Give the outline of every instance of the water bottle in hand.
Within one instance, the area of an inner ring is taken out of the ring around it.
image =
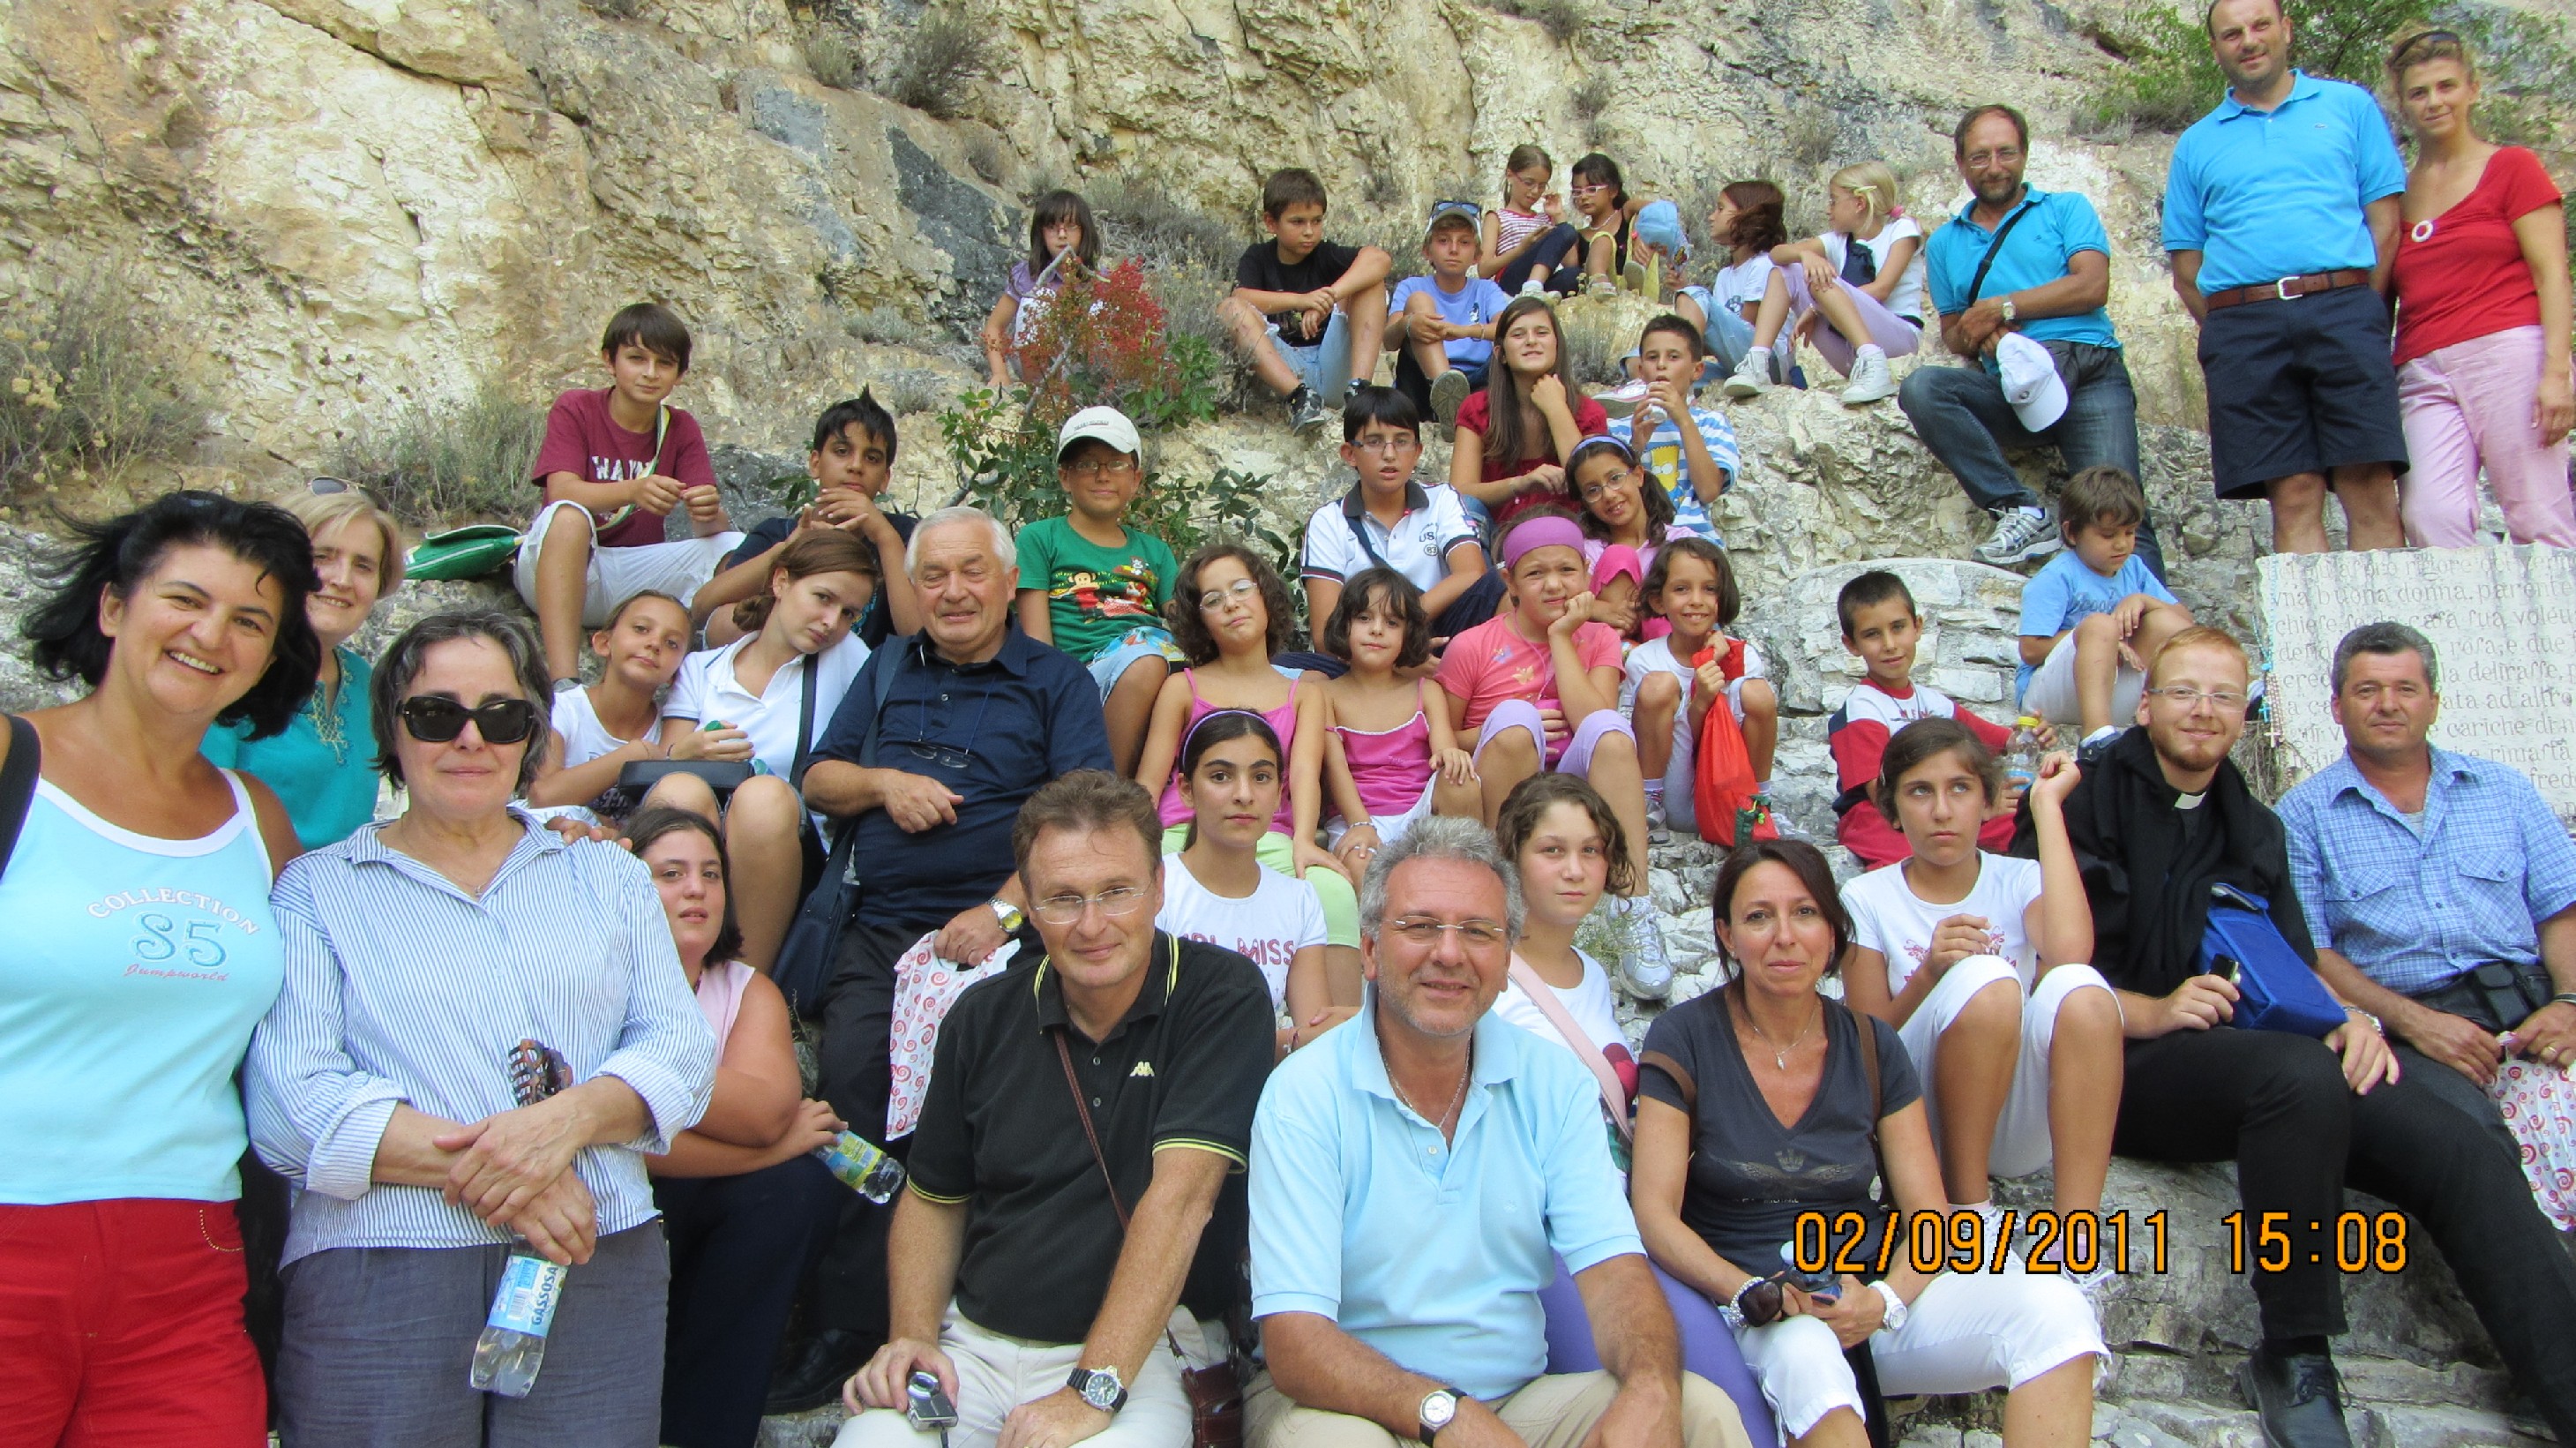
[[[542,1365],[546,1339],[568,1269],[521,1246],[509,1258],[487,1322],[475,1345],[469,1379],[472,1388],[518,1399],[530,1393]]]
[[[2045,752],[2039,737],[2040,720],[2036,716],[2025,714],[2019,716],[2006,748],[2005,768],[2007,789],[2025,793],[2038,777],[2039,765]]]
[[[832,1144],[815,1152],[836,1179],[875,1203],[886,1203],[903,1187],[906,1176],[903,1166],[880,1148],[854,1132],[844,1130]]]

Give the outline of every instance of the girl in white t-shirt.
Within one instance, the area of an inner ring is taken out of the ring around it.
[[[1329,981],[1326,957],[1327,927],[1313,886],[1262,864],[1255,854],[1279,806],[1283,782],[1283,756],[1276,733],[1257,712],[1220,708],[1201,717],[1183,739],[1177,787],[1193,812],[1180,852],[1164,856],[1163,902],[1155,924],[1167,933],[1220,946],[1245,956],[1264,972],[1275,1008],[1283,1012],[1277,1044],[1281,1055],[1353,1015],[1361,999],[1360,980]]]
[[[2123,1077],[2123,1021],[2112,987],[2085,960],[2094,945],[2089,903],[2062,817],[2062,803],[2081,775],[2070,754],[2049,755],[2027,796],[2038,861],[1984,853],[1976,846],[1980,822],[2003,790],[2000,765],[1981,740],[1954,719],[1928,718],[1908,724],[1890,739],[1872,795],[1879,810],[1906,835],[1912,856],[1852,880],[1842,891],[1854,934],[1841,968],[1848,1005],[1895,1025],[1921,1076],[1951,1202],[1992,1216],[1988,1174],[2017,1178],[2054,1164],[2055,1206],[2062,1213],[2099,1211]]]
[[[721,806],[705,780],[677,772],[659,782],[645,799],[722,820],[734,872],[736,918],[744,939],[741,959],[766,974],[803,894],[818,876],[824,857],[818,826],[801,803],[798,771],[802,755],[822,733],[867,656],[867,646],[851,632],[880,583],[875,552],[863,536],[826,525],[797,535],[781,550],[766,593],[736,605],[735,616],[747,632],[732,644],[688,656],[664,707],[664,736],[675,740],[690,732],[705,734],[704,758],[720,762],[749,762],[760,772],[734,789]],[[812,704],[810,732],[805,711],[809,690]]]
[[[1843,168],[1830,179],[1827,233],[1774,248],[1750,348],[1724,385],[1728,397],[1751,397],[1769,389],[1774,342],[1793,321],[1827,362],[1850,380],[1840,400],[1855,406],[1895,395],[1888,358],[1911,354],[1919,345],[1923,323],[1923,234],[1918,224],[1900,213],[1895,176],[1884,162],[1871,160]]]
[[[1516,786],[1499,809],[1494,830],[1498,845],[1521,873],[1526,919],[1512,958],[1510,980],[1492,1008],[1494,1015],[1573,1052],[1603,1081],[1603,1110],[1613,1137],[1614,1158],[1624,1165],[1637,1079],[1636,1059],[1615,1017],[1615,997],[1605,968],[1573,944],[1577,928],[1609,890],[1629,888],[1631,865],[1623,827],[1604,798],[1580,776],[1541,772]]]
[[[644,590],[625,599],[589,643],[604,665],[599,683],[560,690],[553,696],[551,730],[545,753],[527,790],[528,803],[537,806],[590,806],[613,787],[628,762],[697,757],[705,751],[705,740],[675,735],[671,749],[663,747],[659,696],[671,683],[688,652],[692,623],[687,607],[669,594]],[[622,815],[635,802],[611,799],[597,807]]]
[[[1631,650],[1625,662],[1621,705],[1632,717],[1646,786],[1649,823],[1696,831],[1696,742],[1717,699],[1724,697],[1743,737],[1756,784],[1752,807],[1759,817],[1771,809],[1768,792],[1778,733],[1778,700],[1761,655],[1750,640],[1730,639],[1725,632],[1741,610],[1740,592],[1724,550],[1706,539],[1684,538],[1667,542],[1646,574],[1645,597],[1671,630]]]
[[[1784,195],[1777,185],[1765,180],[1745,180],[1725,185],[1708,220],[1712,242],[1727,250],[1727,264],[1713,273],[1706,286],[1685,286],[1677,293],[1674,310],[1701,330],[1707,354],[1702,381],[1713,381],[1734,371],[1752,345],[1758,310],[1773,266],[1771,251],[1787,242]],[[1769,378],[1777,383],[1790,380],[1785,354],[1776,356]]]

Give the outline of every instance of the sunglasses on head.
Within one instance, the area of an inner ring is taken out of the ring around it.
[[[535,704],[523,699],[501,699],[470,709],[456,699],[424,694],[404,700],[397,710],[407,732],[420,743],[445,744],[458,739],[470,719],[485,744],[500,746],[522,743],[532,735],[540,718]]]

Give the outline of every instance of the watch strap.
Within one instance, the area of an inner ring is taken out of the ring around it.
[[[1102,1406],[1092,1396],[1090,1389],[1093,1382],[1104,1379],[1117,1387],[1114,1397],[1104,1410],[1115,1413],[1127,1405],[1130,1394],[1113,1369],[1089,1369],[1077,1365],[1068,1374],[1067,1385],[1087,1402],[1096,1407]]]

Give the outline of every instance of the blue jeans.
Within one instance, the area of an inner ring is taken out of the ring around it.
[[[2094,465],[2115,465],[2137,478],[2140,464],[2135,393],[2119,349],[2052,340],[2043,344],[2055,360],[2071,394],[2067,412],[2051,427],[2037,434],[2021,426],[1995,375],[1984,366],[1920,366],[1901,383],[1898,402],[1924,444],[1955,475],[1973,502],[1990,513],[2010,507],[2041,508],[2043,502],[2023,484],[2004,453],[2054,444],[2070,474]],[[2138,530],[2137,552],[2152,573],[2162,580],[2165,566],[2151,519]]]

